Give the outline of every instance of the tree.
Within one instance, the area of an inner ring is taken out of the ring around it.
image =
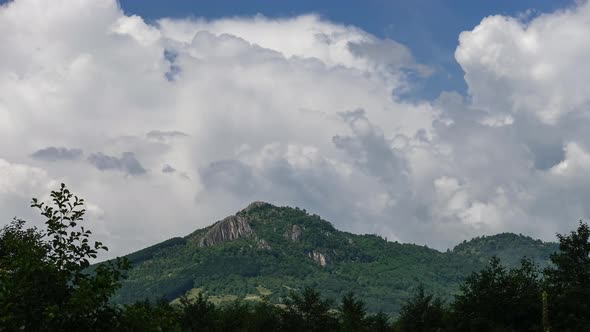
[[[366,320],[367,331],[376,332],[390,332],[394,330],[389,322],[389,318],[386,314],[382,312],[375,313],[377,314],[369,315]]]
[[[139,301],[133,304],[125,306],[122,311],[115,330],[131,332],[147,332],[168,331],[170,332],[183,331],[180,324],[180,311],[176,308],[172,306],[165,300],[160,300],[153,303],[147,300],[143,301]]]
[[[240,300],[235,300],[230,303],[223,306],[219,309],[221,318],[223,318],[219,320],[219,325],[222,331],[246,331],[248,326],[248,322],[251,318],[251,314],[250,307],[245,303]]]
[[[590,229],[586,223],[580,222],[578,229],[567,235],[558,234],[559,243],[559,251],[550,256],[553,265],[545,269],[545,288],[547,293],[549,324],[556,331],[590,331]]]
[[[217,320],[218,312],[214,305],[210,302],[207,299],[201,292],[195,299],[191,300],[185,297],[181,297],[181,308],[182,312],[180,320],[181,320],[181,324],[185,330],[190,331],[203,331],[201,332],[215,331],[218,324]]]
[[[332,305],[332,301],[322,299],[319,292],[307,286],[301,294],[291,293],[289,298],[285,301],[286,307],[283,313],[283,331],[310,331],[327,332],[337,330],[338,322],[331,310]]]
[[[365,331],[367,330],[366,317],[366,311],[365,304],[362,300],[355,298],[354,294],[351,292],[342,297],[342,303],[339,309],[340,313],[339,317],[340,321],[340,330],[349,332]]]
[[[455,296],[455,301],[452,306],[454,319],[454,330],[461,331],[540,331],[542,327],[542,307],[541,286],[537,268],[530,260],[523,259],[519,268],[508,270],[503,266],[497,257],[493,257],[483,270],[469,275],[461,286],[461,294]]]
[[[397,329],[400,331],[414,331],[419,332],[436,331],[440,331],[444,328],[446,311],[443,302],[438,298],[434,298],[433,294],[426,295],[423,285],[420,285],[417,290],[414,296],[402,305],[397,322]]]
[[[280,309],[266,300],[262,301],[257,303],[253,306],[251,315],[248,321],[247,331],[258,331],[262,332],[267,331],[280,331]]]
[[[25,228],[25,222],[17,219],[0,231],[0,326],[5,326],[7,330],[42,331],[66,331],[70,330],[103,331],[112,327],[117,316],[117,310],[109,304],[108,299],[120,286],[119,280],[128,266],[127,260],[119,259],[97,266],[91,274],[88,270],[90,259],[96,258],[99,251],[108,249],[103,244],[97,241],[90,245],[91,232],[80,225],[85,213],[83,200],[74,195],[62,184],[59,190],[51,192],[52,204],[46,205],[33,198],[31,206],[38,209],[45,219],[46,231],[40,231],[35,228]]]
[[[45,316],[46,304],[50,304],[53,298],[62,296],[64,289],[53,287],[57,282],[58,276],[55,269],[46,261],[48,246],[42,241],[43,235],[34,228],[24,229],[24,221],[15,219],[12,223],[4,227],[0,232],[0,326],[4,326],[8,330],[43,330],[45,326],[41,317]]]

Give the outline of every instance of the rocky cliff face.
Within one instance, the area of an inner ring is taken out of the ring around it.
[[[330,261],[328,256],[318,251],[315,251],[315,250],[311,252],[307,255],[311,258],[318,264],[323,267],[324,267],[329,264]]]
[[[271,250],[272,249],[271,247],[266,240],[262,239],[261,238],[258,242],[257,247],[259,249],[267,250]]]
[[[231,241],[241,238],[249,237],[255,234],[251,227],[248,220],[244,217],[240,216],[230,216],[214,224],[203,236],[199,241],[199,246],[204,247],[217,245],[224,242]]]
[[[284,237],[294,242],[298,242],[301,240],[302,234],[303,233],[302,228],[298,225],[293,225],[285,232]]]

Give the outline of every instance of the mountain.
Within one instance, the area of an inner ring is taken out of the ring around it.
[[[185,294],[192,296],[203,291],[215,304],[236,299],[259,300],[264,298],[279,304],[292,290],[300,290],[307,286],[315,287],[325,296],[338,299],[350,290],[366,301],[369,310],[395,313],[418,285],[423,284],[427,290],[445,298],[450,298],[466,275],[482,268],[492,255],[497,255],[509,266],[516,265],[524,254],[543,266],[547,264],[550,254],[558,249],[557,243],[547,243],[520,235],[506,233],[493,236],[481,237],[460,244],[453,249],[444,253],[424,246],[389,242],[377,235],[357,235],[337,230],[328,222],[299,208],[279,207],[263,202],[255,202],[237,213],[184,237],[173,238],[126,256],[134,266],[113,300],[118,303],[128,303],[147,298],[152,299],[164,298],[171,301]]]

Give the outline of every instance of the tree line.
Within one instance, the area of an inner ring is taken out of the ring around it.
[[[109,300],[121,286],[121,281],[131,264],[122,257],[90,268],[90,262],[101,251],[109,250],[102,243],[90,240],[92,232],[83,226],[84,201],[73,194],[62,184],[58,190],[52,191],[50,205],[33,199],[31,206],[37,209],[46,220],[45,229],[27,228],[24,220],[16,219],[0,230],[0,331],[323,331],[590,331],[590,227],[581,221],[576,230],[564,235],[558,234],[559,250],[551,256],[551,264],[542,270],[532,261],[524,258],[519,267],[508,269],[494,256],[483,269],[468,276],[461,285],[458,293],[448,302],[427,292],[420,286],[394,317],[382,313],[368,313],[364,302],[350,292],[338,302],[325,298],[316,290],[309,288],[293,293],[279,306],[268,302],[235,301],[225,305],[214,306],[201,292],[194,298],[182,297],[178,303],[141,301],[128,305],[115,305]]]

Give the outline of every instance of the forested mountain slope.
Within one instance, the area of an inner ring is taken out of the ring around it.
[[[352,290],[367,303],[369,310],[395,313],[403,301],[412,295],[415,288],[422,283],[427,290],[446,298],[454,294],[465,276],[482,268],[492,255],[497,255],[509,266],[516,265],[524,254],[542,265],[546,265],[550,254],[558,249],[557,243],[545,243],[525,236],[505,233],[494,236],[480,237],[460,244],[450,251],[444,253],[422,246],[387,241],[377,235],[357,235],[337,230],[328,222],[299,208],[279,207],[256,201],[243,210],[206,228],[198,230],[183,238],[174,238],[126,256],[134,266],[114,300],[120,303],[130,303],[143,298],[154,299],[163,297],[171,301],[185,294],[192,296],[200,292],[206,293],[213,302],[230,301],[239,298],[256,301],[264,298],[280,304],[291,290],[300,290],[307,286],[315,287],[325,296],[337,298]]]

